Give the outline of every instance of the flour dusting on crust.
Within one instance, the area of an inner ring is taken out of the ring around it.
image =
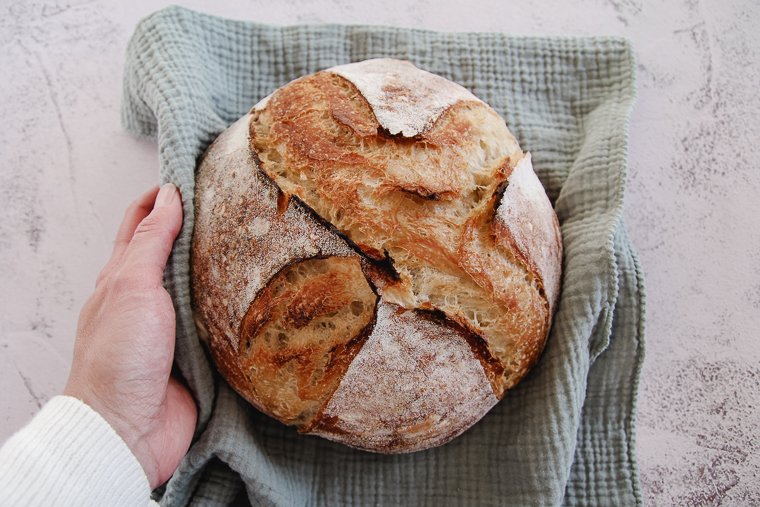
[[[407,61],[380,58],[333,67],[327,70],[348,80],[359,90],[370,105],[379,123],[392,135],[400,134],[406,137],[413,137],[421,134],[435,122],[445,110],[460,101],[481,101],[465,88],[444,78],[420,69]]]
[[[485,415],[498,401],[481,365],[464,338],[456,329],[418,313],[381,300],[378,307],[376,326],[362,349],[354,359],[337,389],[323,411],[321,418],[309,432],[362,449],[386,452],[410,452],[440,445],[456,437]]]
[[[527,371],[540,354],[558,293],[562,250],[557,219],[529,162],[498,115],[464,88],[400,60],[379,59],[334,68],[295,81],[265,98],[217,139],[201,160],[196,180],[196,218],[191,261],[194,307],[200,331],[224,379],[255,407],[301,430],[365,450],[389,453],[411,452],[446,444],[482,418]],[[337,282],[325,282],[329,269],[359,259],[362,268],[343,277],[340,302],[329,294]],[[407,281],[421,298],[406,308],[391,302],[392,287]],[[354,281],[370,282],[371,298],[350,299]],[[361,314],[370,316],[357,329],[345,327]],[[311,293],[298,284],[300,277],[316,282]],[[299,323],[308,316],[315,329]],[[279,323],[262,330],[263,322]]]
[[[504,234],[505,240],[522,255],[523,259],[541,278],[549,305],[553,310],[558,295],[560,284],[562,253],[562,242],[556,215],[540,181],[533,171],[530,154],[526,154],[518,163],[510,175],[507,186],[496,214],[495,224]]]
[[[252,156],[249,144],[249,127],[251,116],[247,114],[219,136],[201,164],[196,192],[197,206],[205,212],[197,213],[194,232],[193,267],[194,287],[204,287],[201,297],[194,302],[204,316],[210,333],[216,336],[226,336],[232,349],[237,350],[239,335],[239,324],[257,294],[276,273],[292,261],[321,256],[352,256],[356,254],[345,242],[317,221],[302,207],[292,199],[284,213],[278,211],[278,189],[260,173]]]

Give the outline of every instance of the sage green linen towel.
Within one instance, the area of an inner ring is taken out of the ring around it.
[[[629,505],[642,503],[635,456],[635,401],[643,350],[644,298],[642,275],[622,222],[628,119],[635,91],[632,52],[627,41],[615,38],[532,38],[490,33],[445,33],[384,27],[321,25],[276,27],[219,18],[172,6],[141,20],[129,44],[124,77],[123,125],[133,133],[158,139],[162,182],[173,181],[182,191],[185,220],[165,275],[177,312],[176,363],[196,397],[200,412],[196,441],[167,486],[156,492],[164,505],[224,505],[247,500],[256,505],[298,506],[303,505],[539,505],[564,504]],[[303,436],[250,408],[216,375],[193,326],[190,303],[189,254],[193,224],[194,174],[197,160],[215,137],[272,90],[295,78],[333,65],[382,56],[408,59],[420,67],[460,83],[501,113],[524,149],[532,152],[535,168],[558,212],[565,245],[564,271],[561,298],[547,346],[537,367],[475,427],[442,448],[404,455],[378,455],[355,450],[314,437]]]

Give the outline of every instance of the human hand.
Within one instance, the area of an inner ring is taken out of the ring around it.
[[[163,286],[163,272],[174,241],[182,225],[182,209],[179,191],[168,183],[159,190],[155,188],[143,195],[128,208],[118,232],[111,258],[97,279],[95,291],[82,308],[79,319],[71,371],[64,393],[82,400],[99,413],[120,435],[141,464],[153,489],[168,480],[189,448],[194,431],[197,415],[196,405],[188,390],[178,381],[170,376],[175,344],[175,314],[170,296]]]

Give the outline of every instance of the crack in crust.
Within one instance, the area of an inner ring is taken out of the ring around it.
[[[437,309],[483,338],[488,346],[474,349],[498,397],[522,378],[543,348],[550,316],[540,276],[519,252],[506,245],[493,225],[496,206],[515,165],[525,157],[497,114],[480,101],[466,101],[448,105],[428,129],[409,138],[398,135],[388,136],[376,118],[370,104],[353,84],[328,71],[302,78],[275,92],[262,110],[254,111],[251,126],[251,150],[257,154],[261,169],[286,194],[296,197],[368,259],[384,259],[395,268],[397,281],[373,280],[385,299],[406,308]],[[494,375],[495,357],[501,362],[500,375]]]

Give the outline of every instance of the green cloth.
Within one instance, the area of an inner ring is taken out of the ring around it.
[[[123,123],[130,132],[158,139],[162,180],[176,183],[182,190],[185,219],[165,276],[177,310],[177,365],[196,397],[200,409],[197,439],[161,495],[163,505],[224,505],[247,496],[254,505],[388,505],[399,506],[587,504],[624,505],[641,504],[635,449],[635,401],[643,351],[644,295],[642,275],[621,220],[625,181],[628,119],[635,93],[633,53],[627,41],[617,38],[533,38],[491,33],[443,33],[387,27],[312,25],[277,27],[223,19],[172,6],[139,22],[128,48],[124,84]],[[565,252],[561,298],[546,349],[534,370],[472,429],[443,447],[406,455],[379,455],[355,450],[315,437],[303,436],[250,408],[215,374],[193,325],[190,302],[189,257],[193,220],[194,172],[198,158],[219,133],[274,89],[295,78],[333,65],[382,56],[408,59],[420,67],[460,83],[499,111],[525,151],[532,151],[534,166],[557,210],[563,233]]]

